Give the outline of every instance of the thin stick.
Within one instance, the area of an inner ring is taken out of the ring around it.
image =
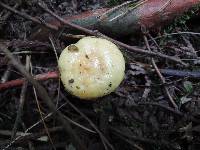
[[[100,19],[97,21],[100,21],[106,18],[108,14],[118,9],[119,9],[128,4],[132,2],[130,1],[128,1],[121,4],[122,5],[117,5],[117,6],[110,9],[104,13],[99,15],[98,18]]]
[[[4,83],[0,83],[0,91],[3,90],[19,86],[23,85],[25,81],[25,78],[20,78],[22,79],[19,79],[8,81]],[[50,79],[58,79],[59,75],[59,73],[55,71],[51,71],[53,72],[49,72],[40,74],[33,76],[34,79],[40,81],[44,81]]]
[[[162,109],[172,113],[177,116],[182,117],[184,117],[184,114],[178,110],[176,110],[163,104],[152,102],[139,102],[138,105],[150,105],[160,107]]]
[[[170,69],[160,69],[160,72],[165,75],[169,76],[182,77],[196,78],[200,78],[200,71],[186,71],[182,70]]]
[[[195,35],[200,36],[200,33],[196,32],[176,32],[178,33],[175,32],[173,33],[166,33],[163,35],[155,37],[154,40],[156,40],[164,37],[176,35],[188,34],[189,35]],[[151,40],[151,39],[150,38],[150,40]]]
[[[46,124],[43,116],[42,113],[40,105],[37,94],[36,89],[33,85],[33,90],[35,98],[35,99],[39,113],[44,127],[46,133],[48,137],[53,149],[56,150],[56,149],[54,145],[53,141],[49,132],[49,130]],[[30,66],[31,70],[31,76],[32,74],[32,63],[30,63],[31,68]]]
[[[25,80],[24,84],[23,84],[20,96],[19,107],[18,106],[17,116],[15,120],[14,126],[12,130],[11,138],[11,142],[13,140],[16,135],[16,134],[18,127],[19,123],[21,120],[22,115],[23,111],[24,104],[25,100],[26,91],[27,91],[28,82]],[[26,70],[29,71],[30,65],[30,58],[28,55],[26,58]]]
[[[155,62],[154,58],[151,58],[151,60],[152,64],[156,71],[162,83],[162,84],[166,84],[165,78],[163,77],[158,68]],[[178,109],[178,107],[175,102],[171,96],[169,91],[167,87],[164,85],[164,89],[169,99],[169,100],[175,109]],[[145,34],[144,33],[143,39],[144,37],[144,41],[148,50],[151,51],[151,49],[149,45],[148,40]]]
[[[113,21],[117,19],[119,19],[123,17],[132,10],[133,10],[138,7],[147,2],[149,0],[143,0],[145,1],[140,1],[137,3],[134,2],[135,5],[133,6],[131,6],[131,4],[130,5],[129,7],[131,8],[121,14],[119,14],[119,15],[115,17],[108,21]],[[129,4],[130,3],[132,2],[127,3]],[[118,8],[117,7],[117,9],[118,9]]]
[[[53,41],[53,37],[50,33],[49,39],[53,48],[57,62],[56,62],[58,65],[58,58],[59,60],[58,56],[57,51],[55,47],[55,45]],[[60,82],[60,78],[58,78],[58,86],[57,91],[58,89],[58,94],[56,102],[56,108],[57,108],[60,94],[60,87],[61,83]]]

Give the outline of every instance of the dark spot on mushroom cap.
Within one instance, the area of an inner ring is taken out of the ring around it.
[[[112,85],[112,83],[110,83],[109,86],[110,88]]]
[[[80,89],[80,87],[78,86],[75,87],[78,89]]]
[[[89,57],[86,53],[85,57],[88,59],[89,59]]]
[[[79,50],[77,46],[73,45],[69,45],[68,48],[69,51],[72,52],[77,52]]]
[[[74,83],[74,79],[70,79],[68,82],[71,84],[72,83]]]

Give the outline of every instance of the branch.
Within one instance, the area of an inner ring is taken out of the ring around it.
[[[20,78],[22,79],[19,79],[8,81],[4,83],[1,83],[0,86],[0,91],[3,90],[8,89],[14,87],[20,86],[23,85],[26,80],[25,78]],[[50,79],[57,79],[59,77],[59,73],[55,71],[51,71],[53,72],[42,73],[44,74],[39,74],[33,77],[35,80],[42,81]]]
[[[130,1],[116,7],[109,9],[108,8],[98,9],[94,11],[90,11],[84,12],[78,15],[72,16],[62,16],[65,20],[72,23],[89,29],[93,29],[101,31],[102,33],[111,34],[117,36],[123,36],[133,34],[140,30],[141,26],[145,26],[147,29],[158,28],[171,22],[176,18],[183,15],[183,13],[196,6],[200,4],[200,0],[141,0],[136,3]],[[47,22],[60,28],[64,27],[62,23],[56,19],[50,18]],[[45,31],[44,27],[39,35],[45,36],[46,35],[41,33]],[[72,28],[65,28],[69,31],[73,31]]]

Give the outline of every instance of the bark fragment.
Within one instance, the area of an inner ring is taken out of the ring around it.
[[[97,30],[104,33],[117,36],[123,36],[135,33],[143,26],[149,29],[154,28],[160,27],[164,25],[168,24],[175,18],[181,16],[185,12],[194,7],[200,4],[200,0],[142,0],[137,3],[131,2],[126,2],[125,4],[109,9],[107,8],[99,9],[95,11],[91,11],[85,12],[79,15],[71,16],[63,16],[63,18],[74,23],[87,28]],[[51,24],[61,28],[63,25],[58,21],[54,19],[51,19],[46,22],[52,23]],[[34,37],[40,37],[45,34],[48,30],[44,28],[37,33]],[[66,26],[66,30],[72,34],[74,30]]]

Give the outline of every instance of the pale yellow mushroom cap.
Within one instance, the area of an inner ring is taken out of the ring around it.
[[[124,78],[125,66],[125,61],[123,56],[121,52],[116,45],[109,41],[105,39],[93,37],[84,37],[75,44],[70,45],[63,50],[59,58],[58,64],[61,76],[61,80],[66,90],[70,93],[82,99],[92,99],[106,95],[114,91],[119,85]]]

